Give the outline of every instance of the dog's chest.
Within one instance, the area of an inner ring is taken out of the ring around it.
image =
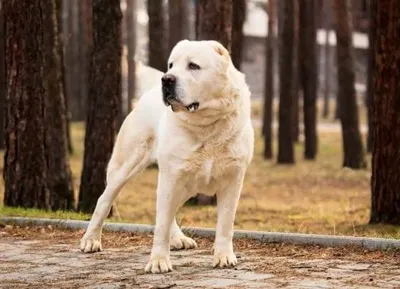
[[[211,159],[209,159],[204,162],[202,170],[203,175],[205,184],[208,185],[210,183],[214,161]]]
[[[228,178],[233,168],[240,166],[239,161],[232,154],[228,146],[214,146],[210,145],[203,145],[193,153],[190,156],[185,162],[182,172],[186,177],[189,185],[194,187],[193,190],[201,190],[213,191],[218,189]]]

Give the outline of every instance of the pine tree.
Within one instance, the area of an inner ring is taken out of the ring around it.
[[[376,54],[375,61],[375,71],[373,85],[373,104],[372,108],[373,122],[372,128],[374,141],[373,144],[372,177],[371,181],[372,195],[371,214],[370,223],[386,223],[400,225],[400,174],[399,174],[400,162],[400,87],[400,2],[396,0],[388,0],[386,1],[376,1],[376,27],[375,50]]]
[[[338,88],[339,86],[338,101],[342,130],[344,157],[343,166],[355,169],[365,168],[366,164],[364,151],[359,126],[359,118],[357,105],[355,87],[354,89],[355,77],[353,64],[352,41],[352,22],[350,4],[349,0],[334,0],[334,9],[336,16],[337,53],[338,75]]]
[[[91,61],[88,106],[86,128],[84,160],[79,197],[78,210],[89,213],[93,212],[98,198],[105,189],[106,171],[107,165],[111,156],[118,125],[120,120],[121,108],[121,22],[122,17],[119,0],[93,0],[93,52]]]

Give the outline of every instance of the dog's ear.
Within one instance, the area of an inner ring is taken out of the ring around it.
[[[187,39],[183,39],[179,41],[176,43],[176,47],[179,43],[180,44],[191,42]]]
[[[222,44],[217,41],[211,40],[209,42],[213,49],[220,55],[228,59],[229,59],[230,56],[228,51]]]

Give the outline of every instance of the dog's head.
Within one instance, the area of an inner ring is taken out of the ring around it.
[[[193,113],[206,107],[209,102],[216,98],[224,97],[222,92],[228,83],[228,68],[232,63],[228,52],[218,41],[194,41],[182,40],[173,48],[168,61],[168,70],[162,78],[162,87],[163,99],[166,105],[171,107],[174,112],[183,111]]]

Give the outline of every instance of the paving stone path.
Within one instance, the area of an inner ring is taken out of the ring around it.
[[[2,237],[0,241],[0,288],[97,288],[101,289],[122,288],[304,288],[400,288],[400,263],[386,262],[364,262],[333,259],[304,259],[293,257],[283,257],[271,256],[250,250],[238,252],[239,264],[235,269],[212,269],[210,263],[212,259],[209,250],[172,251],[172,260],[175,270],[171,273],[159,275],[145,274],[143,270],[144,265],[148,259],[150,244],[118,248],[118,244],[107,248],[102,252],[94,254],[82,254],[75,245],[56,242],[45,243],[41,240],[22,240],[12,237]]]

